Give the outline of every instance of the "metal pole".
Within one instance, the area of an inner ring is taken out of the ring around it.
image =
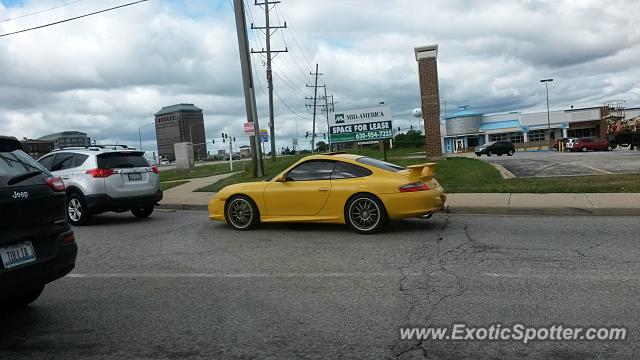
[[[274,119],[273,98],[273,87],[271,49],[270,34],[269,1],[265,1],[264,7],[265,11],[265,19],[266,45],[267,57],[266,61],[267,73],[268,90],[269,112],[269,128],[271,140],[271,157],[274,162],[276,158],[275,143]]]
[[[245,99],[245,104],[248,122],[253,122],[257,133],[260,129],[257,114],[255,103],[255,94],[251,68],[251,60],[249,55],[248,38],[245,14],[244,9],[244,0],[233,0],[239,51],[242,72],[243,84]],[[249,138],[252,149],[253,173],[254,177],[263,177],[263,167],[260,148],[258,142],[260,137],[255,135]]]
[[[316,122],[316,115],[317,99],[318,77],[318,64],[316,64],[315,78],[314,93],[313,117],[313,125],[312,136],[311,153],[313,154],[315,150],[315,144]]]
[[[139,127],[139,149],[142,150],[141,139],[141,127]]]
[[[550,114],[549,99],[548,82],[548,81],[545,82],[546,88],[546,94],[547,110],[548,126],[548,130],[550,134]]]
[[[327,94],[326,86],[325,84],[324,91],[325,105],[325,109],[327,125],[328,145],[328,147],[329,151],[333,151],[331,149],[331,138],[329,122],[329,106]]]
[[[233,153],[232,138],[230,138],[230,171],[233,172]]]

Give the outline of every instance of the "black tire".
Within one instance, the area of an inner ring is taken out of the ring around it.
[[[44,285],[41,285],[27,292],[22,294],[17,297],[7,301],[2,306],[10,310],[17,310],[23,308],[27,306],[33,302],[40,296],[44,289]]]
[[[502,153],[497,153],[496,155],[498,156],[502,156],[504,154]]]
[[[614,147],[612,145],[608,145],[606,149],[608,151],[613,151]]]
[[[228,224],[232,226],[235,230],[244,231],[250,230],[256,227],[260,222],[260,216],[259,211],[253,200],[249,197],[244,195],[237,195],[230,198],[225,205],[225,219]]]
[[[135,208],[131,209],[132,214],[137,218],[147,218],[153,213],[154,209],[154,205],[148,205],[141,208]]]
[[[481,156],[481,153],[476,153],[476,156],[479,157]]]
[[[486,156],[490,156],[488,157],[492,156],[492,151],[490,150],[488,150],[486,154],[488,155]]]
[[[374,196],[369,194],[356,194],[349,199],[345,205],[344,215],[346,224],[353,230],[361,234],[374,234],[384,228],[388,220],[386,209],[380,200]]]
[[[512,156],[514,155],[514,151],[510,149],[507,153],[508,156]]]
[[[88,224],[91,218],[91,215],[88,210],[84,198],[80,193],[76,192],[72,192],[67,195],[66,210],[69,223],[75,226],[82,226]]]
[[[583,152],[588,152],[588,148],[586,147],[582,147],[581,150]]]

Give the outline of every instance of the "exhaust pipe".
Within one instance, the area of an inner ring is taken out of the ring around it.
[[[428,213],[426,214],[425,214],[419,217],[421,219],[430,219],[433,215],[433,213]]]

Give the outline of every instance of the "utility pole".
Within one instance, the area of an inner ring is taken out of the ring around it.
[[[328,144],[328,148],[330,152],[331,150],[331,138],[330,134],[329,117],[329,105],[327,93],[326,84],[325,83],[324,89],[325,111],[327,126]]]
[[[283,52],[288,52],[288,49],[282,50],[271,50],[271,40],[272,30],[276,31],[279,29],[287,27],[286,23],[281,26],[270,26],[270,11],[272,7],[280,3],[282,1],[272,1],[266,0],[260,4],[256,0],[254,5],[263,7],[265,12],[265,27],[257,27],[252,23],[251,28],[254,30],[264,30],[266,46],[266,49],[258,51],[251,50],[251,53],[266,53],[266,72],[268,88],[269,114],[269,127],[271,142],[271,157],[274,161],[276,157],[276,148],[275,139],[274,120],[273,91],[272,60],[272,53],[276,54]]]
[[[255,96],[255,91],[251,68],[251,62],[248,41],[247,27],[244,8],[244,0],[233,0],[236,26],[242,73],[246,112],[247,112],[247,122],[253,122],[255,131],[254,136],[250,136],[251,150],[253,166],[253,177],[261,177],[264,175],[262,158],[259,141],[259,124],[256,107]]]
[[[310,75],[315,76],[315,82],[314,86],[306,85],[309,88],[314,87],[313,108],[313,122],[311,152],[314,153],[315,147],[316,124],[317,104],[318,96],[317,92],[319,87],[324,87],[326,85],[318,86],[318,76],[322,75],[324,74],[318,73],[318,64],[316,64],[316,68],[315,73],[310,73]],[[311,100],[311,98],[306,98],[307,100]]]
[[[546,98],[547,112],[548,128],[549,140],[549,144],[552,145],[551,133],[550,122],[550,113],[549,100],[549,96],[548,83],[554,81],[554,79],[550,78],[551,79],[546,79],[540,80],[541,83],[545,83],[546,89]]]

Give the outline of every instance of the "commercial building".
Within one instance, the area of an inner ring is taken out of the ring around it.
[[[479,145],[494,141],[507,140],[513,142],[518,149],[546,149],[553,140],[563,137],[577,137],[594,136],[607,139],[607,117],[615,113],[630,118],[640,115],[640,108],[625,108],[622,102],[614,101],[602,106],[551,111],[548,119],[547,112],[528,113],[514,112],[495,114],[485,114],[471,109],[467,106],[460,106],[456,112],[447,114],[441,122],[442,145],[444,153],[452,153],[470,151]]]
[[[49,140],[42,140],[26,139],[20,142],[24,151],[32,157],[32,158],[37,159],[45,155],[55,149],[54,142]]]
[[[155,124],[157,144],[159,155],[163,158],[171,161],[175,160],[174,144],[178,143],[187,142],[193,143],[194,154],[195,160],[205,158],[207,154],[206,147],[206,140],[203,114],[203,110],[191,104],[185,104],[184,103],[164,107],[155,114]]]
[[[38,140],[53,141],[54,148],[70,147],[79,146],[87,146],[91,145],[91,140],[86,133],[81,132],[77,131],[65,131],[57,133],[51,134],[40,137]]]

